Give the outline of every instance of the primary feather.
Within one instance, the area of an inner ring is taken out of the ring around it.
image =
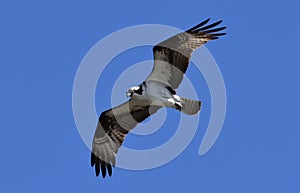
[[[92,146],[91,161],[91,165],[95,167],[96,176],[100,175],[100,169],[103,178],[107,175],[112,176],[112,168],[116,163],[116,155],[124,140],[129,131],[135,127],[139,123],[143,121],[148,117],[156,112],[163,106],[174,108],[184,113],[192,115],[199,112],[201,105],[200,101],[185,98],[177,96],[175,91],[179,86],[188,67],[192,52],[196,49],[210,40],[214,40],[227,33],[216,33],[225,29],[227,27],[220,27],[216,28],[223,20],[207,25],[209,18],[199,24],[158,44],[153,48],[154,60],[154,66],[148,78],[139,86],[131,88],[127,93],[132,99],[118,106],[101,113],[97,127],[95,132]],[[155,103],[153,106],[153,102],[159,102],[159,104]]]

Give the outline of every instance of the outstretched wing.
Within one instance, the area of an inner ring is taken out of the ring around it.
[[[154,66],[151,73],[147,79],[148,80],[160,81],[166,84],[172,88],[177,89],[183,78],[183,76],[186,71],[188,67],[192,52],[196,49],[210,40],[218,39],[218,37],[227,34],[225,33],[215,33],[225,29],[226,27],[213,28],[222,23],[222,20],[216,22],[209,25],[206,25],[210,19],[207,19],[199,24],[186,31],[187,32],[180,33],[160,43],[153,48],[154,58]]]
[[[112,174],[112,166],[115,166],[116,160],[116,155],[125,138],[126,134],[138,124],[157,111],[161,107],[157,106],[146,106],[137,99],[132,99],[112,109],[102,112],[99,118],[99,121],[95,132],[92,146],[91,161],[91,167],[95,166],[96,177],[98,176],[101,168],[102,175],[103,179],[106,175],[107,171],[110,177]]]

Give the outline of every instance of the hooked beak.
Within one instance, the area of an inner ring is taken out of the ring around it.
[[[126,94],[127,98],[132,96],[133,92],[133,90],[131,89],[127,91]]]

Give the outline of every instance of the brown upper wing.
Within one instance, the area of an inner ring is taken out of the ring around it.
[[[227,34],[225,33],[215,33],[225,29],[226,27],[213,28],[222,23],[222,20],[216,22],[209,25],[206,25],[210,19],[207,19],[199,24],[186,31],[187,32],[180,33],[160,43],[153,48],[154,58],[154,66],[152,71],[147,80],[151,80],[163,82],[172,88],[177,89],[183,78],[183,76],[186,71],[188,67],[192,52],[196,49],[210,40],[218,39],[218,37]]]
[[[116,155],[124,140],[127,133],[132,129],[140,122],[141,122],[151,115],[155,113],[161,107],[155,106],[145,106],[137,100],[132,99],[112,109],[102,112],[99,118],[99,121],[95,132],[92,146],[91,161],[91,166],[95,166],[96,177],[97,175],[98,177],[101,167],[102,177],[105,178],[107,171],[110,177],[112,174],[112,166],[114,166],[116,162]]]

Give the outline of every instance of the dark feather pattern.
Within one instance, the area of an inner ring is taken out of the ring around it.
[[[221,24],[222,20],[206,25],[210,19],[206,19],[206,20],[184,32],[171,37],[164,41],[154,46],[153,51],[155,60],[153,69],[147,80],[161,81],[173,89],[177,89],[180,84],[187,69],[189,64],[192,52],[196,49],[210,40],[214,40],[221,36],[225,35],[227,33],[214,33],[226,29],[226,27],[213,28]]]
[[[116,162],[115,159],[118,149],[122,144],[126,136],[126,134],[138,124],[157,111],[161,107],[155,106],[148,106],[150,105],[143,106],[139,101],[131,99],[127,102],[112,109],[105,111],[101,114],[99,118],[99,122],[94,136],[93,145],[93,149],[91,155],[91,167],[95,166],[95,172],[97,177],[100,173],[101,169],[102,177],[104,178],[108,172],[109,177],[112,175],[112,166],[114,167]],[[151,112],[148,111],[151,109]]]
[[[222,20],[207,25],[210,19],[206,19],[197,25],[183,32],[169,38],[153,47],[154,59],[154,66],[151,73],[146,81],[161,81],[172,95],[176,94],[176,90],[180,84],[187,70],[190,60],[193,51],[210,40],[215,40],[227,33],[220,32],[227,27],[215,27],[222,23]],[[103,178],[107,175],[112,176],[112,167],[114,167],[116,163],[116,155],[126,136],[137,124],[143,121],[148,117],[158,111],[162,107],[158,106],[150,106],[142,103],[136,99],[130,99],[130,100],[112,109],[102,112],[99,118],[98,124],[95,132],[92,146],[91,159],[91,166],[95,168],[96,177],[101,173]],[[146,86],[146,82],[143,82],[139,89],[135,92],[141,95],[143,92],[142,85]],[[181,110],[181,105],[176,107]]]

